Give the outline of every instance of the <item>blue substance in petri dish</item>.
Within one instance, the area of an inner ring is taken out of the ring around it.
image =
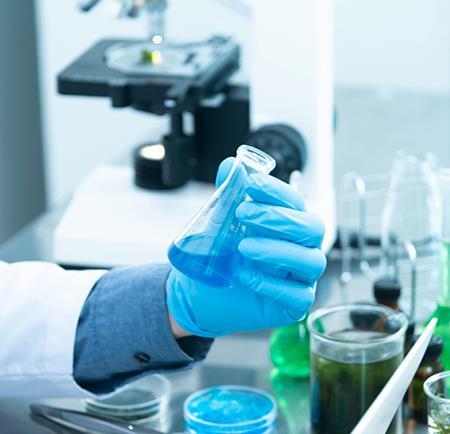
[[[181,272],[191,278],[210,286],[219,287],[230,287],[237,281],[237,273],[243,260],[242,256],[237,249],[237,242],[234,240],[225,241],[216,254],[210,254],[212,244],[217,241],[212,236],[198,235],[192,235],[180,241],[178,245],[172,244],[168,252],[169,259],[173,266]],[[201,252],[209,252],[205,255]]]
[[[232,433],[259,434],[272,433],[276,415],[276,406],[273,400],[267,395],[255,389],[228,386],[210,388],[188,399],[185,405],[185,416],[189,432],[199,434]]]

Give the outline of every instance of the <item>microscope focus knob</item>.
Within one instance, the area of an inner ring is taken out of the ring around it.
[[[272,174],[274,176],[286,182],[289,182],[289,177],[292,172],[296,170],[303,171],[307,158],[307,150],[305,142],[302,136],[296,129],[284,124],[275,124],[262,127],[250,134],[245,143],[251,146],[257,147],[273,157],[276,161],[277,165]]]

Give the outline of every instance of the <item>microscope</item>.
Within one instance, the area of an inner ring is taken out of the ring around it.
[[[333,91],[331,25],[331,0],[279,0],[276,4],[269,0],[233,0],[249,14],[253,37],[251,67],[248,84],[236,84],[232,79],[240,67],[241,49],[231,36],[213,35],[205,40],[173,42],[166,34],[165,18],[168,0],[81,0],[78,7],[85,13],[101,8],[117,17],[144,18],[149,24],[146,40],[101,40],[76,59],[57,76],[59,94],[109,98],[114,109],[128,107],[157,116],[168,116],[170,129],[158,142],[142,144],[133,151],[133,171],[113,173],[112,167],[101,179],[91,177],[79,188],[55,231],[54,246],[56,261],[68,266],[108,266],[133,264],[166,259],[166,250],[175,235],[212,192],[212,183],[220,161],[235,153],[237,147],[244,143],[260,148],[276,160],[277,166],[273,175],[287,182],[294,177],[310,208],[324,219],[327,229],[324,248],[328,249],[334,240],[335,220],[333,177]],[[185,126],[187,113],[193,120],[193,131],[187,134]]]

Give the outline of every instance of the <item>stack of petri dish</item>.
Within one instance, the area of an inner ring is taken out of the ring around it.
[[[187,433],[193,434],[267,434],[274,433],[277,413],[277,406],[273,398],[267,393],[255,388],[239,386],[219,386],[205,389],[190,395],[184,403],[184,415]]]
[[[90,413],[102,416],[107,416],[119,418],[128,421],[146,425],[150,427],[163,429],[166,424],[168,406],[170,395],[170,383],[167,378],[161,375],[152,375],[136,381],[122,388],[115,393],[102,398],[90,399],[85,400],[86,410]]]

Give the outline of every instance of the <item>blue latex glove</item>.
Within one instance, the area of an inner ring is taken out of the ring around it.
[[[239,249],[242,255],[249,260],[239,274],[240,283],[230,288],[218,288],[205,285],[182,274],[175,269],[171,270],[167,283],[167,305],[172,316],[181,328],[195,335],[205,337],[216,337],[237,332],[252,331],[288,325],[304,317],[314,298],[316,282],[325,269],[326,259],[320,248],[324,234],[324,227],[318,217],[305,211],[304,203],[299,194],[287,184],[269,175],[253,175],[253,185],[246,190],[253,200],[241,203],[235,212],[238,219],[250,229],[250,234],[240,242]],[[224,181],[233,163],[234,158],[230,158],[221,163],[216,180],[218,185]]]

